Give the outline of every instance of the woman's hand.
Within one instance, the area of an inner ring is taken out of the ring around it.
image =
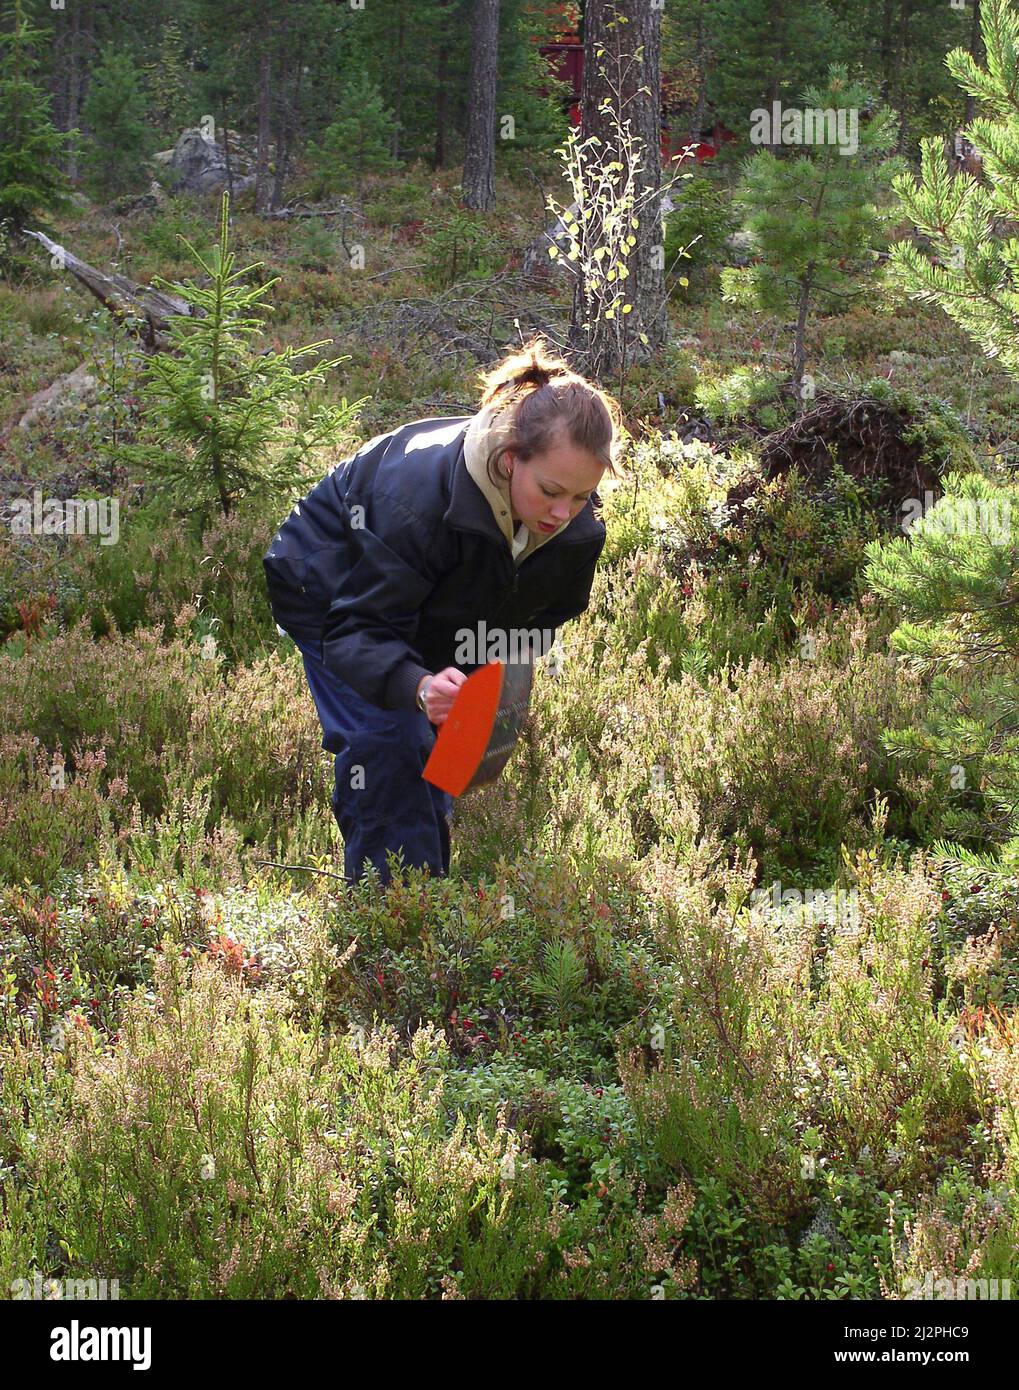
[[[425,702],[428,720],[434,725],[441,725],[447,717],[460,687],[467,681],[467,676],[455,667],[450,666],[432,676],[426,687]]]

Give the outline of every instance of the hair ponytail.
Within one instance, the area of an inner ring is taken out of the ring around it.
[[[479,409],[492,408],[495,416],[504,416],[509,422],[509,437],[494,450],[487,461],[490,478],[494,467],[501,481],[506,482],[499,468],[503,453],[511,451],[524,461],[553,447],[564,429],[572,445],[597,459],[613,478],[621,476],[616,466],[622,429],[622,414],[616,401],[572,369],[562,358],[551,353],[541,335],[533,335],[520,349],[507,355],[494,368],[478,373],[483,389]]]

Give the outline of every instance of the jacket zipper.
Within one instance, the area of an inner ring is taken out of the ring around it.
[[[519,569],[535,557],[537,551],[534,551],[518,565],[514,562],[508,545],[500,545],[500,553],[509,556],[512,572],[512,583],[505,593],[496,611],[495,616],[500,613],[509,599],[518,592]],[[474,527],[466,527],[461,529],[469,530],[475,534],[481,535],[487,539],[492,539],[488,532]]]
[[[517,593],[518,589],[518,574],[519,566],[513,564],[512,584],[504,593],[499,605],[495,612],[495,618],[499,615],[511,597]]]

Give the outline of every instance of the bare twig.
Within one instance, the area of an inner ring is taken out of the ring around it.
[[[346,882],[345,876],[310,866],[255,859],[253,862],[260,865],[311,872],[330,877]]]

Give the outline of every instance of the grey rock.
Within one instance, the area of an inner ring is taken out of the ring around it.
[[[227,187],[227,169],[225,152],[221,145],[207,138],[201,128],[188,128],[181,133],[168,162],[163,159],[165,151],[155,157],[159,162],[165,162],[176,178],[179,190],[201,195],[220,192]],[[243,192],[254,185],[255,177],[253,173],[241,174],[235,164],[233,171],[233,187],[235,194]]]
[[[37,422],[50,420],[91,400],[97,385],[96,378],[90,374],[84,362],[72,371],[59,377],[46,388],[32,396],[18,422],[18,429],[27,429]]]

